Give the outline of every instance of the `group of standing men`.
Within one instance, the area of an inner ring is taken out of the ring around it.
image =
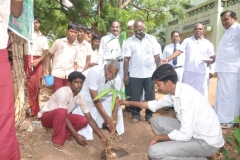
[[[214,47],[211,42],[205,39],[204,29],[203,25],[199,23],[195,24],[193,31],[194,35],[184,40],[177,50],[170,48],[174,51],[166,56],[164,55],[166,50],[168,50],[169,46],[176,44],[174,40],[174,36],[176,33],[179,37],[179,33],[175,31],[172,32],[172,40],[173,44],[166,46],[163,53],[163,58],[162,62],[172,64],[175,69],[177,73],[180,66],[175,67],[174,62],[176,59],[179,60],[180,56],[184,54],[184,69],[183,73],[181,71],[181,75],[183,74],[183,83],[188,84],[199,91],[204,97],[208,99],[208,86],[209,72],[209,65],[215,65],[215,70],[218,74],[217,88],[216,93],[216,97],[214,107],[220,121],[222,128],[230,128],[234,126],[234,118],[239,117],[240,111],[240,99],[239,101],[240,86],[239,82],[240,70],[239,50],[240,44],[236,37],[240,33],[239,30],[240,26],[237,22],[236,13],[232,11],[228,10],[221,13],[221,18],[222,22],[225,32],[217,48],[216,56],[214,53]]]

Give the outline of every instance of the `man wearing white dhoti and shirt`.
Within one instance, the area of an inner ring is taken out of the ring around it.
[[[178,50],[170,56],[162,61],[162,63],[167,63],[172,60],[176,57],[180,55],[181,53],[185,53],[185,60],[184,67],[183,82],[193,87],[201,93],[207,100],[208,96],[208,91],[206,74],[207,72],[207,64],[203,61],[205,60],[209,60],[211,56],[212,56],[216,53],[214,53],[214,48],[210,41],[202,37],[204,31],[204,27],[201,23],[196,23],[193,30],[194,35],[190,37],[185,39]]]
[[[94,66],[90,68],[84,72],[83,73],[86,77],[83,87],[81,91],[82,96],[84,97],[88,105],[91,115],[93,118],[97,123],[100,129],[103,125],[104,122],[111,132],[112,133],[117,131],[118,135],[120,135],[125,132],[124,131],[123,117],[122,112],[122,108],[118,106],[118,110],[117,115],[112,115],[111,105],[112,101],[112,94],[108,94],[101,98],[101,100],[93,101],[93,100],[98,94],[99,93],[111,87],[112,83],[118,91],[121,87],[121,81],[119,75],[117,75],[120,66],[117,60],[111,60],[105,65],[100,65]],[[92,140],[93,138],[92,129],[88,124],[88,126],[78,132],[80,134],[84,136],[87,140]],[[81,111],[78,106],[73,112],[73,114],[78,114],[83,115],[82,111]]]
[[[228,10],[220,14],[221,19],[225,32],[218,46],[217,50],[215,66],[215,70],[218,74],[217,88],[215,101],[214,108],[222,125],[222,128],[230,128],[234,126],[233,120],[235,116],[239,117],[240,107],[240,43],[239,39],[240,31],[240,25],[237,21],[236,13],[232,11]]]
[[[109,60],[118,58],[119,57],[118,61],[120,64],[120,69],[118,73],[121,79],[122,82],[123,80],[123,61],[122,48],[123,45],[124,47],[124,40],[122,46],[121,45],[120,42],[119,37],[121,30],[121,26],[120,21],[116,20],[113,20],[110,27],[110,33],[107,35],[101,38],[98,55],[98,65],[105,64],[109,61]]]

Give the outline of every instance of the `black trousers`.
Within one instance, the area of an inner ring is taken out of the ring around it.
[[[140,98],[143,90],[144,88],[145,94],[145,101],[148,101],[155,100],[155,94],[154,85],[154,81],[151,81],[151,77],[147,78],[135,78],[131,77],[129,78],[131,86],[131,101],[140,101]],[[133,118],[140,118],[140,114],[141,108],[134,106],[132,106],[132,112]],[[145,118],[147,119],[151,117],[152,115],[153,114],[151,110],[147,109],[146,112]]]

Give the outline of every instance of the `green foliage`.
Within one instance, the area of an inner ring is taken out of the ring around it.
[[[110,89],[107,89],[99,93],[93,100],[93,101],[97,100],[101,98],[107,94],[112,91],[112,88],[108,88]]]
[[[107,94],[111,92],[112,92],[112,98],[111,108],[112,112],[116,103],[117,95],[118,95],[122,98],[126,99],[127,98],[124,92],[121,91],[116,89],[112,83],[111,88],[109,88],[99,93],[93,100],[94,101],[95,101],[102,98],[103,97]]]
[[[234,135],[233,133],[234,138],[229,137],[231,136],[226,136],[226,141],[230,143],[232,145],[233,145],[237,152],[240,154],[240,128],[234,128]],[[222,151],[225,158],[227,160],[229,159],[229,155],[228,151],[224,148],[223,147]],[[240,125],[239,121],[240,123],[239,117],[235,117],[234,120],[238,127],[239,123]],[[230,158],[230,160],[235,160],[235,158]]]
[[[228,151],[224,148],[223,147],[222,151],[225,158],[225,160],[228,160],[229,156],[229,155]]]
[[[226,141],[230,142],[228,143],[233,143],[233,139],[231,137],[227,136],[226,137]]]
[[[122,25],[122,30],[126,31],[127,27],[126,25],[129,20],[135,20],[140,19],[144,21],[146,25],[147,31],[152,31],[161,26],[166,26],[169,19],[174,17],[179,18],[184,18],[184,11],[188,6],[190,0],[133,0],[125,6],[122,6],[123,0],[69,0],[74,6],[70,8],[67,8],[61,5],[56,1],[42,0],[34,0],[34,14],[41,18],[41,31],[51,40],[49,41],[54,41],[55,39],[65,35],[67,25],[70,21],[74,21],[78,23],[82,23],[88,25],[86,26],[92,27],[94,31],[103,35],[107,33],[110,26],[110,22],[116,19],[120,21]],[[104,4],[99,3],[104,1]]]

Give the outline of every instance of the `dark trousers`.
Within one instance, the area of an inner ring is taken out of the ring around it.
[[[151,77],[147,78],[134,78],[130,77],[131,91],[131,100],[134,101],[140,101],[140,98],[142,94],[143,88],[145,92],[145,101],[148,101],[155,100],[155,94],[154,85],[154,81],[151,81]],[[133,106],[132,107],[132,112],[133,118],[140,118],[140,113],[141,109],[139,107]],[[145,118],[147,119],[151,117],[152,115],[152,111],[148,109],[146,109],[146,113]]]
[[[128,97],[130,97],[125,100],[130,101],[131,101],[131,83],[127,84],[129,85],[125,85],[125,95]],[[130,106],[125,106],[125,110],[131,112],[132,111],[132,107]]]

